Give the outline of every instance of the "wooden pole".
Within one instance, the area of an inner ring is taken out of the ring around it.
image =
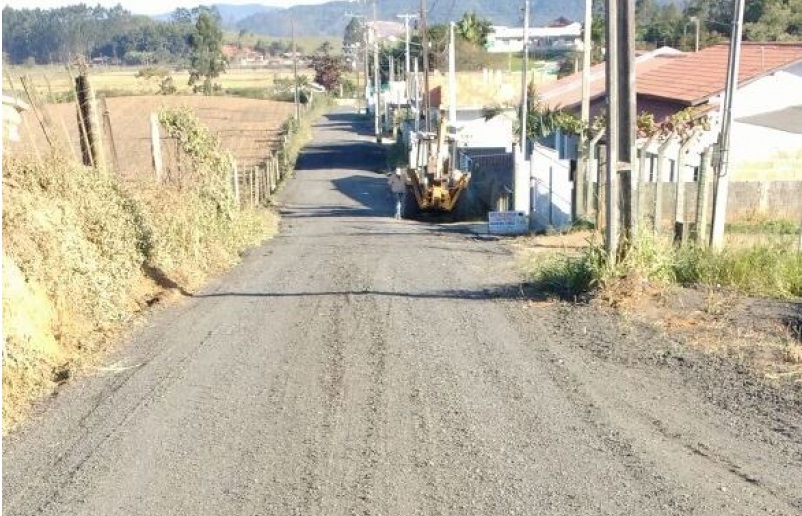
[[[87,166],[93,166],[92,156],[88,151],[90,146],[88,137],[86,131],[86,124],[84,118],[83,112],[80,106],[80,102],[78,99],[78,83],[77,78],[73,75],[71,67],[67,64],[66,68],[71,84],[73,85],[76,99],[76,114],[78,122],[79,144],[81,151],[83,164]]]
[[[151,146],[152,161],[155,173],[156,180],[159,184],[163,181],[163,162],[161,149],[160,124],[156,113],[151,113],[150,118]]]
[[[237,162],[234,160],[232,168],[232,188],[234,193],[234,197],[236,201],[236,204],[238,209],[241,207],[240,202],[240,190],[238,169]]]
[[[97,108],[95,95],[88,76],[84,70],[76,79],[76,88],[78,107],[81,114],[86,136],[86,142],[88,146],[84,154],[91,156],[91,162],[95,168],[103,167],[105,163],[102,141],[102,135]]]
[[[52,123],[41,102],[36,89],[32,84],[29,76],[24,76],[19,79],[27,96],[29,101],[30,107],[37,119],[44,135],[48,143],[52,150],[56,151],[56,140],[54,134]]]
[[[250,167],[249,175],[249,179],[250,189],[249,193],[251,208],[255,207],[255,171],[254,167]]]
[[[115,171],[119,174],[120,172],[120,164],[116,145],[114,137],[110,118],[110,114],[105,97],[102,97],[100,100],[104,124],[104,128],[108,137],[112,154],[113,163]]]

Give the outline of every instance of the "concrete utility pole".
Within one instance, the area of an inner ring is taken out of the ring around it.
[[[456,69],[455,40],[455,23],[451,21],[449,28],[449,53],[448,51],[449,62],[449,123],[453,129],[456,125],[457,92]]]
[[[590,127],[590,77],[592,41],[592,0],[585,0],[585,13],[583,33],[583,53],[582,86],[581,118],[585,131]],[[579,152],[574,190],[574,218],[578,219],[587,215],[585,207],[585,197],[588,193],[585,188],[589,171],[588,165],[590,158],[586,132],[582,131],[579,136]]]
[[[424,110],[425,132],[431,132],[430,117],[429,75],[429,46],[427,28],[427,23],[426,0],[420,0],[420,18],[421,22],[420,27],[422,42],[424,77]]]
[[[720,150],[718,175],[716,184],[713,219],[713,225],[711,235],[711,246],[719,251],[723,246],[729,183],[729,155],[733,105],[738,83],[745,0],[736,0],[734,7],[730,44],[722,124],[719,145]]]
[[[410,20],[416,18],[417,14],[401,14],[396,17],[404,19],[405,27],[405,75],[407,98],[411,98],[410,89],[410,81],[409,79],[411,71],[410,35]]]
[[[374,70],[374,89],[375,115],[374,119],[375,125],[375,133],[376,139],[379,144],[382,142],[382,132],[380,120],[380,87],[381,83],[380,74],[379,47],[379,39],[377,27],[378,17],[378,13],[377,6],[378,0],[373,0],[373,18]]]
[[[606,189],[606,224],[605,243],[608,256],[614,261],[617,257],[619,242],[619,172],[625,172],[625,180],[632,181],[632,170],[635,138],[634,22],[634,0],[607,0],[606,20],[607,26],[607,50],[606,73],[608,110]],[[624,199],[625,221],[630,230],[634,224],[631,215],[631,199]]]
[[[529,12],[530,0],[524,0],[523,39],[523,55],[522,78],[521,124],[520,152],[525,159],[526,152],[528,105],[528,77],[529,21],[530,16]]]
[[[370,78],[369,55],[369,29],[367,19],[365,16],[365,26],[363,31],[364,49],[364,64],[365,86],[365,115],[369,115],[369,94],[371,82]]]
[[[419,83],[419,62],[416,57],[414,64],[414,71],[413,88],[415,107],[416,111],[415,122],[415,131],[418,132],[420,131],[420,112]]]

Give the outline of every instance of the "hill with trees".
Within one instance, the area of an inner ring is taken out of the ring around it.
[[[316,5],[298,5],[290,8],[255,14],[240,21],[237,27],[259,34],[281,37],[290,36],[290,20],[294,19],[296,35],[314,35],[337,36],[341,35],[353,14],[365,14],[372,18],[372,7],[365,8],[353,2],[343,1],[337,1]],[[433,24],[459,20],[464,12],[471,11],[497,25],[519,25],[521,21],[521,0],[498,0],[491,2],[484,0],[429,0],[429,22]],[[561,16],[576,20],[582,19],[584,0],[546,0],[542,2],[535,2],[532,12],[532,20],[534,24],[544,24]],[[380,19],[395,19],[398,14],[419,12],[419,0],[381,0],[378,9]]]

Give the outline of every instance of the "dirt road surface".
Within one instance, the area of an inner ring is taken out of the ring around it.
[[[64,388],[41,407],[35,419],[4,442],[3,501],[5,515],[395,515],[793,515],[802,512],[802,424],[797,393],[769,390],[737,367],[681,352],[664,338],[587,308],[553,304],[532,305],[523,301],[509,247],[427,223],[391,220],[392,208],[384,176],[375,173],[384,163],[365,126],[352,114],[337,112],[325,117],[316,127],[316,139],[300,160],[297,175],[282,193],[283,231],[278,237],[250,253],[239,267],[180,306],[156,312],[103,369]]]

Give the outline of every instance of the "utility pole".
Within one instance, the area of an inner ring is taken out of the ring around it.
[[[363,31],[364,49],[364,63],[365,85],[365,115],[369,115],[369,101],[368,92],[370,91],[370,87],[369,58],[369,29],[367,19],[365,16],[365,26]]]
[[[377,27],[378,17],[378,11],[377,6],[378,0],[373,0],[373,23],[374,77],[375,127],[375,133],[376,139],[379,144],[382,142],[382,132],[380,120],[380,85],[381,87],[380,71],[379,40]]]
[[[730,44],[723,115],[719,144],[720,149],[718,174],[717,178],[713,219],[713,226],[711,234],[711,246],[718,251],[723,245],[729,184],[729,155],[733,105],[738,83],[745,0],[736,0],[734,7]]]
[[[629,182],[627,190],[631,193],[634,180],[632,172],[635,138],[634,16],[634,0],[607,0],[606,20],[607,26],[607,45],[606,78],[608,109],[606,183],[606,229],[605,238],[606,250],[610,259],[616,260],[619,245],[619,173],[623,171],[624,179]],[[624,202],[624,217],[627,228],[631,230],[635,223],[632,216],[632,199],[630,195]],[[630,237],[634,237],[634,232],[630,232]]]
[[[524,159],[526,154],[528,106],[528,77],[529,21],[529,8],[530,4],[529,0],[524,0],[523,39],[523,55],[522,78],[521,125],[520,151]]]
[[[449,26],[449,53],[448,51],[449,63],[449,122],[452,128],[456,127],[457,94],[456,67],[455,42],[455,23],[451,22]]]
[[[411,60],[410,43],[410,19],[416,18],[417,14],[401,14],[396,17],[404,19],[405,25],[405,76],[407,96],[408,100],[411,96],[410,91],[410,82],[409,78],[411,71],[411,65],[410,58]]]
[[[299,88],[298,81],[297,58],[297,50],[294,27],[294,16],[291,15],[291,30],[293,54],[293,66],[294,88],[295,119],[300,124],[300,109]]]
[[[579,133],[579,153],[574,188],[573,213],[575,220],[587,215],[585,208],[585,196],[590,194],[585,189],[588,173],[588,166],[590,158],[586,131],[590,128],[590,85],[591,79],[590,75],[592,48],[592,0],[586,0],[583,33],[583,54],[582,87],[581,119],[584,130]]]
[[[426,7],[426,0],[420,0],[420,18],[421,22],[420,27],[422,42],[424,77],[424,110],[425,132],[431,132],[430,119],[430,107],[429,84],[429,47],[427,30]]]
[[[530,1],[524,0],[523,19],[523,46],[522,50],[523,62],[521,77],[521,105],[520,109],[521,129],[519,148],[513,157],[513,210],[529,212],[531,208],[530,194],[531,172],[525,165],[527,154],[527,140],[528,132],[527,128],[528,116],[528,66],[529,44],[529,21],[530,15],[529,11]]]
[[[414,65],[414,70],[413,87],[415,106],[416,110],[415,123],[415,129],[416,133],[420,131],[420,117],[419,78],[419,62],[416,57]]]

